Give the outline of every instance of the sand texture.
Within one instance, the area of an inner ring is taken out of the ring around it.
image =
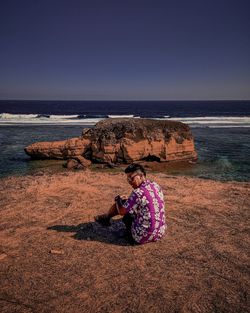
[[[105,228],[93,222],[93,216],[106,210],[112,203],[114,196],[118,194],[129,194],[131,190],[123,173],[92,172],[88,170],[84,172],[72,172],[7,178],[0,181],[0,200],[1,206],[0,229],[0,313],[25,312],[69,313],[88,312],[151,312],[191,312],[198,313],[207,312],[232,313],[249,311],[249,230],[248,226],[250,195],[250,184],[232,182],[226,183],[182,177],[170,177],[163,173],[147,175],[162,186],[165,196],[168,227],[167,233],[161,242],[132,246],[116,231],[123,227],[119,217],[113,221],[111,227]]]

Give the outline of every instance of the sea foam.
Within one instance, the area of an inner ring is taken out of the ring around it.
[[[38,114],[20,114],[0,113],[0,125],[21,125],[25,124],[58,125],[86,125],[93,126],[98,122],[106,118],[140,118],[140,116],[128,115],[85,115],[60,115]],[[152,117],[153,119],[162,120],[179,121],[188,124],[192,127],[207,127],[211,128],[220,127],[250,127],[250,117],[246,116],[242,117],[228,116],[217,116],[195,117],[175,117],[164,116],[160,117]]]

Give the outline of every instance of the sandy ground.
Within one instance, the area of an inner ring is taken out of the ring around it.
[[[1,313],[10,312],[66,312],[70,313],[87,312],[229,312],[247,312],[249,305],[249,231],[248,224],[250,196],[250,183],[224,183],[207,180],[168,176],[164,174],[152,174],[148,177],[158,182],[164,190],[168,225],[168,232],[160,242],[137,246],[132,246],[123,238],[118,237],[116,230],[123,227],[120,218],[114,220],[111,227],[104,228],[93,222],[93,215],[106,211],[116,194],[130,194],[130,188],[123,173],[104,173],[87,171],[37,175],[21,177],[12,177],[0,180],[0,200],[1,206],[0,229],[1,233],[0,246],[0,308]]]

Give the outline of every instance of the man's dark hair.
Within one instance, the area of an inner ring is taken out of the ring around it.
[[[133,163],[129,165],[125,170],[125,172],[126,174],[131,173],[138,171],[139,171],[145,175],[143,176],[146,176],[146,172],[143,166],[139,164],[135,163]]]

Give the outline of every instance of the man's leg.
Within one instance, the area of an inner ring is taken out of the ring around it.
[[[131,228],[132,224],[134,220],[134,217],[130,214],[128,213],[123,216],[122,220],[126,227],[127,234],[126,234],[128,242],[131,244],[136,244],[136,243],[132,235]]]
[[[122,219],[123,223],[124,223],[128,232],[131,232],[131,228],[133,220],[133,216],[132,218],[131,214],[127,213],[129,214],[125,214]]]
[[[107,214],[110,218],[115,217],[113,216],[119,215],[119,213],[117,209],[115,202],[110,208]]]
[[[95,221],[105,226],[109,226],[110,224],[110,219],[115,216],[120,214],[118,212],[116,206],[116,205],[117,204],[113,204],[110,208],[107,213],[99,215],[98,215],[94,217]]]

